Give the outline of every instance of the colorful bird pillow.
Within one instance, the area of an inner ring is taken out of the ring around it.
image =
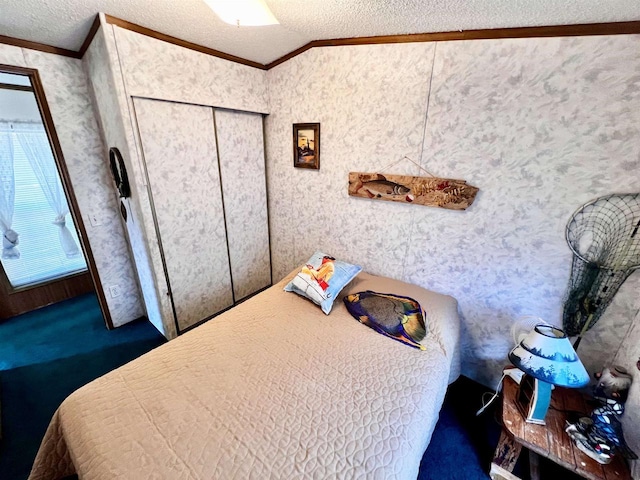
[[[426,337],[426,326],[422,308],[418,302],[412,298],[391,294],[387,294],[370,291],[365,291],[345,296],[343,300],[349,313],[363,324],[384,335],[417,349],[425,350],[424,346],[419,343]]]
[[[316,252],[301,269],[299,273],[285,286],[284,291],[294,292],[309,299],[321,307],[322,311],[328,315],[331,310],[334,301],[342,289],[361,271],[361,267],[338,260],[321,252]]]

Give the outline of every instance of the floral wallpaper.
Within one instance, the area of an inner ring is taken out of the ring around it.
[[[113,31],[109,28],[100,28],[83,58],[83,62],[89,79],[106,149],[113,147],[118,148],[129,172],[133,171],[135,165],[131,160],[137,156],[131,154],[131,151],[136,152],[134,139],[130,129],[126,128],[122,111],[127,112],[121,77],[113,40]],[[139,283],[144,307],[149,321],[162,333],[168,336],[175,335],[175,326],[173,321],[163,324],[160,309],[160,299],[166,298],[165,289],[156,288],[151,262],[146,249],[139,204],[141,198],[144,198],[147,192],[145,187],[140,188],[137,182],[130,181],[132,196],[122,201],[127,213],[127,221],[123,222],[130,246]],[[170,306],[166,301],[168,311]],[[111,35],[111,42],[107,40]]]
[[[39,70],[72,182],[80,207],[87,214],[96,213],[101,217],[102,225],[93,227],[85,221],[87,232],[114,325],[118,326],[140,317],[144,314],[127,243],[119,218],[119,209],[114,197],[104,146],[101,140],[86,77],[80,60],[27,50],[24,57],[30,66]],[[119,297],[112,298],[107,287],[118,283],[122,292]]]
[[[131,262],[127,243],[118,219],[119,211],[113,196],[104,150],[89,93],[87,79],[80,60],[12,46],[0,45],[0,63],[38,69],[43,85],[74,190],[84,221],[89,241],[96,263],[114,326],[122,325],[143,315],[137,284]],[[110,296],[108,286],[116,284],[120,286],[122,294],[114,299]],[[97,214],[103,223],[93,228],[87,219],[90,214]]]
[[[117,27],[113,27],[128,96],[140,96],[263,113],[268,113],[268,94],[266,86],[266,72],[258,69],[197,52]]]
[[[564,239],[564,227],[572,214],[584,201],[613,192],[638,191],[640,185],[640,35],[468,41],[314,48],[267,72],[272,113],[266,118],[267,158],[274,282],[319,249],[363,266],[366,271],[408,281],[458,298],[462,321],[463,373],[487,385],[496,384],[512,343],[511,328],[516,319],[528,313],[560,325],[562,302],[569,276],[571,253]],[[481,189],[473,206],[462,212],[349,197],[346,192],[348,171],[381,172],[418,175],[420,170],[408,160],[386,169],[406,154],[435,176],[464,179]],[[629,279],[603,318],[582,342],[579,353],[590,372],[611,361],[640,306],[640,274]],[[300,122],[321,122],[320,171],[292,168],[291,124]]]
[[[424,115],[435,44],[429,43],[402,45],[379,45],[312,49],[267,72],[272,113],[266,118],[267,160],[274,281],[281,279],[318,249],[360,263],[370,272],[397,278],[402,278],[402,260],[408,247],[411,210],[389,203],[347,198],[348,171],[380,170],[406,155],[419,159],[424,133]],[[292,123],[321,122],[320,170],[293,168]],[[415,166],[402,173],[417,173]]]
[[[25,67],[27,66],[25,60],[23,53],[23,49],[10,45],[0,44],[0,64]]]

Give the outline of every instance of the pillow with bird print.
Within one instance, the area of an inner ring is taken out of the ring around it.
[[[426,334],[425,318],[422,308],[418,302],[411,298],[393,294],[379,293],[369,290],[345,296],[343,300],[349,313],[363,324],[384,335],[414,348],[422,350],[427,349],[419,343],[425,338]]]
[[[285,287],[285,291],[294,292],[310,300],[319,305],[325,314],[329,314],[335,300],[342,289],[361,272],[361,267],[338,260],[321,252],[315,252],[297,274]]]

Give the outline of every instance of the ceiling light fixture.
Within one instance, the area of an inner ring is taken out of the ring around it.
[[[259,26],[280,24],[267,5],[264,0],[205,0],[209,7],[217,14],[220,19],[229,24],[239,26]]]

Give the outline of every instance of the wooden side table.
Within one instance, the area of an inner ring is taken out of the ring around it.
[[[526,423],[516,404],[518,385],[512,378],[505,377],[503,387],[503,430],[491,464],[490,477],[494,480],[519,480],[512,472],[523,446],[530,451],[531,480],[539,480],[538,460],[540,455],[587,479],[594,480],[631,480],[629,469],[623,458],[617,454],[609,465],[601,465],[579,450],[564,430],[566,426],[566,411],[577,411],[587,414],[590,410],[585,402],[585,398],[577,390],[557,387],[553,390],[551,406],[545,418],[546,426]]]

